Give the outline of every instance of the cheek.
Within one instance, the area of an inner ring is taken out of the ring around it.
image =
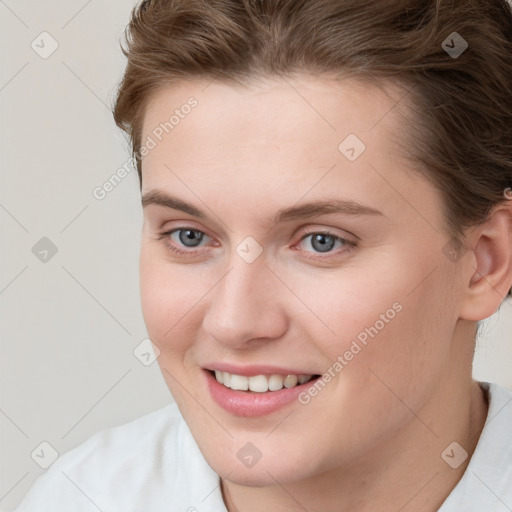
[[[325,335],[326,330],[318,321],[313,338],[331,363],[330,371],[337,376],[334,384],[340,392],[359,399],[351,403],[362,411],[381,410],[385,417],[385,409],[395,402],[400,405],[393,393],[410,403],[420,405],[436,385],[449,360],[449,349],[455,318],[445,309],[451,298],[444,296],[443,279],[439,273],[412,293],[413,283],[420,281],[421,271],[416,271],[419,277],[401,272],[388,271],[376,276],[367,271],[359,282],[347,283],[348,279],[337,279],[338,286],[326,281],[321,292],[307,295],[307,282],[296,289],[319,315],[334,333]]]
[[[197,368],[193,368],[193,364],[188,362],[188,357],[194,338],[191,334],[191,321],[197,313],[197,305],[205,292],[199,286],[200,280],[189,275],[185,267],[179,267],[168,262],[162,254],[143,245],[141,249],[140,262],[140,288],[142,313],[149,337],[160,351],[157,361],[165,381],[175,401],[187,417],[191,416],[188,410],[190,397],[183,391],[182,384],[188,379],[195,378],[193,372],[197,372]]]
[[[172,290],[168,285],[165,275],[165,267],[160,264],[142,249],[140,263],[140,288],[142,312],[148,333],[153,341],[162,349],[161,344],[165,338],[165,334],[173,325],[172,319],[168,315],[168,311],[176,311],[173,307],[173,302],[177,303],[176,299],[173,295]]]
[[[382,272],[379,268],[369,270],[349,269],[331,274],[323,273],[313,276],[309,273],[285,276],[285,281],[292,284],[295,295],[300,298],[301,302],[290,303],[288,310],[294,321],[300,324],[302,330],[309,333],[309,337],[332,362],[350,348],[353,341],[357,341],[363,352],[365,348],[370,346],[372,340],[385,338],[391,327],[399,322],[403,313],[401,283],[388,272]],[[301,303],[308,305],[308,309],[303,311]],[[354,345],[353,352],[357,352],[358,348]]]
[[[398,417],[404,413],[404,403],[413,410],[420,410],[431,395],[443,375],[448,369],[447,365],[450,359],[450,344],[453,326],[446,318],[441,323],[442,314],[439,304],[443,304],[443,300],[439,298],[439,287],[423,287],[421,293],[407,297],[406,293],[400,296],[401,311],[385,325],[374,323],[371,325],[379,331],[365,328],[364,332],[368,334],[366,343],[357,357],[356,365],[351,364],[344,370],[348,389],[354,396],[358,396],[361,410],[375,410],[385,420],[387,414]],[[370,332],[376,334],[371,337]]]
[[[192,276],[192,267],[178,266],[167,261],[163,255],[154,250],[143,245],[141,249],[140,262],[140,284],[141,304],[143,316],[149,336],[162,352],[170,350],[174,352],[186,349],[187,338],[179,335],[187,326],[195,313],[195,309],[205,293],[201,284],[203,281],[197,272]]]

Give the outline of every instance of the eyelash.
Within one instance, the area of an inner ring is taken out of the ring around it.
[[[184,227],[176,228],[160,233],[157,239],[159,241],[163,241],[167,249],[176,254],[182,256],[194,256],[194,250],[185,250],[181,249],[169,242],[169,238],[173,233],[186,230],[191,230],[209,237],[206,233],[190,226],[182,226]],[[333,237],[335,243],[340,241],[345,248],[342,252],[347,253],[351,252],[357,245],[356,243],[345,238],[337,235],[327,230],[321,230],[319,231],[311,231],[303,233],[298,243],[299,244],[308,237],[314,235],[321,235]],[[310,251],[305,251],[307,255],[305,258],[320,261],[340,256],[339,252],[326,251],[327,256],[321,256],[321,254],[323,253],[315,253],[320,256],[313,256]]]

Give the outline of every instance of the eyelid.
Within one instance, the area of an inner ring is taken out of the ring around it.
[[[339,230],[342,232],[337,232],[336,228],[320,227],[314,227],[308,226],[300,229],[297,234],[300,242],[306,237],[313,234],[322,233],[338,238],[343,239],[347,241],[347,243],[356,243],[360,238],[350,232],[343,230]],[[350,238],[353,237],[353,239]]]
[[[181,230],[189,229],[203,233],[206,236],[213,240],[216,238],[210,234],[208,229],[207,229],[202,225],[198,226],[199,223],[189,219],[182,219],[180,220],[174,220],[169,222],[165,222],[161,228],[157,230],[161,234],[173,232]]]

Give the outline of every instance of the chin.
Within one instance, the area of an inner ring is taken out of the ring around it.
[[[271,464],[271,462],[266,464],[261,460],[256,465],[251,468],[245,468],[240,464],[235,468],[221,463],[220,467],[212,466],[215,472],[221,476],[228,475],[225,479],[237,485],[251,487],[264,487],[273,486],[277,484],[289,484],[305,478],[310,475],[298,473],[295,467],[283,467],[282,463]]]
[[[316,474],[322,472],[322,468],[311,457],[311,451],[305,450],[310,454],[306,458],[303,453],[294,453],[294,446],[288,446],[284,443],[280,443],[281,450],[275,446],[262,447],[261,458],[250,466],[243,463],[243,454],[240,455],[240,446],[244,446],[245,442],[236,442],[236,449],[225,447],[225,451],[220,449],[219,445],[207,447],[199,445],[205,459],[215,472],[224,479],[241,486],[258,487],[274,486],[278,483],[284,485],[312,477]]]

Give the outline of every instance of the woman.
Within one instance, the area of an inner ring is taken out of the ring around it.
[[[512,392],[497,385],[472,380],[472,361],[478,324],[501,306],[512,284],[512,12],[505,0],[429,2],[358,0],[148,0],[134,9],[128,30],[127,65],[113,114],[118,125],[129,133],[139,172],[144,218],[140,265],[142,306],[147,329],[175,404],[97,435],[59,459],[35,485],[18,510],[186,511],[416,511],[504,511],[512,509]]]

